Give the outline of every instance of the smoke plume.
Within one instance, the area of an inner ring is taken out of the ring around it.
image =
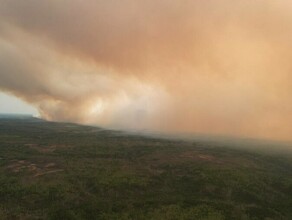
[[[292,40],[292,3],[288,0],[219,0],[159,0],[126,0],[122,1],[106,0],[0,0],[0,90],[14,95],[36,107],[42,117],[51,120],[76,122],[121,128],[146,129],[159,131],[221,134],[285,140],[291,140],[292,124]]]

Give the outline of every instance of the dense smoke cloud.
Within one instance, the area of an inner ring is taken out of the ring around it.
[[[184,0],[164,0],[158,1],[126,0],[122,1],[106,0],[25,0],[0,0],[0,90],[13,94],[37,107],[42,117],[51,120],[70,121],[122,128],[147,129],[170,132],[188,132],[236,135],[275,139],[291,140],[292,122],[292,100],[290,96],[292,92],[292,64],[290,60],[292,56],[292,5],[289,0],[257,0],[253,1],[239,0],[208,0],[204,1]]]

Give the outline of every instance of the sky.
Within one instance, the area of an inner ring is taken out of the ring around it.
[[[0,114],[8,114],[6,113],[13,114],[30,114],[28,115],[38,116],[38,112],[37,109],[28,104],[14,96],[3,93],[0,92]]]
[[[207,0],[203,1],[195,0],[126,0],[122,1],[108,0],[0,0],[0,111],[32,112],[47,120],[66,121],[125,129],[141,129],[166,132],[187,133],[198,133],[283,140],[291,140],[292,124],[292,61],[292,4],[290,0]]]

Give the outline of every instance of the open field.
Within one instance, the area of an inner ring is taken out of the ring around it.
[[[0,219],[142,219],[168,220],[181,219],[228,219],[251,220],[262,219],[292,219],[292,155],[279,155],[247,150],[207,145],[202,142],[191,141],[171,140],[127,134],[122,132],[106,130],[94,127],[77,125],[68,123],[53,123],[31,118],[18,119],[2,118],[0,122]]]

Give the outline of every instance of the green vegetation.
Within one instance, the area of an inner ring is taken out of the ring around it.
[[[27,118],[25,119],[0,119],[0,219],[54,219],[58,220],[75,219],[134,219],[173,220],[177,219],[190,220],[206,220],[225,219],[248,220],[264,219],[269,220],[292,219],[292,157],[275,155],[229,148],[206,146],[202,143],[187,141],[179,141],[139,136],[87,126],[83,126],[67,123],[56,123]]]

